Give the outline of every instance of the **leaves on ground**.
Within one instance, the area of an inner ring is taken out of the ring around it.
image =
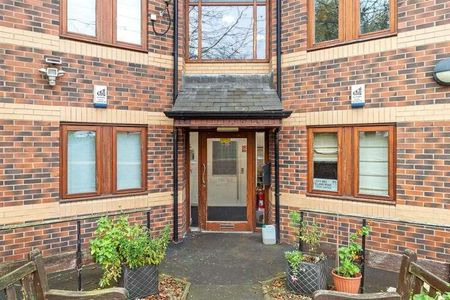
[[[145,298],[145,300],[174,300],[181,299],[185,290],[187,283],[176,279],[170,276],[165,275],[161,276],[159,284],[159,294],[150,296]]]
[[[262,288],[265,295],[269,296],[271,299],[278,300],[290,299],[297,300],[311,300],[311,298],[305,296],[299,295],[292,293],[286,289],[285,281],[285,277],[278,277],[271,281],[264,283]]]

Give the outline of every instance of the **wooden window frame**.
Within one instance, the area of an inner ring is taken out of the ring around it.
[[[71,125],[67,126],[61,126],[61,145],[60,149],[61,157],[61,184],[62,198],[66,199],[81,198],[93,197],[100,196],[101,192],[101,186],[99,181],[100,175],[102,172],[102,164],[99,163],[101,155],[101,150],[102,130],[95,126],[86,126]],[[96,174],[95,178],[96,190],[95,192],[91,192],[70,194],[68,192],[68,131],[94,131],[96,134],[96,147],[95,151],[96,157]]]
[[[141,0],[141,43],[140,45],[118,41],[117,38],[117,0],[113,0],[113,5],[111,5],[111,0],[96,0],[96,35],[94,36],[85,35],[85,34],[69,32],[67,24],[67,0],[61,0],[60,5],[60,36],[64,38],[82,41],[101,45],[110,46],[144,52],[148,52],[148,40],[147,42],[148,30],[147,22],[148,16],[148,5],[146,0]]]
[[[61,200],[78,200],[119,196],[126,194],[140,194],[147,191],[147,128],[143,126],[113,125],[84,124],[61,124],[60,131],[61,135],[60,154],[60,180]],[[96,192],[92,193],[86,193],[68,194],[67,189],[67,149],[68,143],[67,135],[68,131],[76,131],[74,130],[92,131],[96,131]],[[141,132],[141,158],[142,162],[141,169],[141,188],[121,190],[117,190],[116,185],[117,160],[116,159],[116,133],[119,131],[137,131]]]
[[[141,127],[113,127],[113,156],[112,179],[112,188],[113,194],[127,194],[132,193],[141,192],[145,191],[147,170],[146,151],[147,139],[146,132],[145,128]],[[140,132],[141,148],[140,150],[141,154],[141,188],[124,189],[120,190],[117,187],[117,132]]]
[[[360,33],[360,0],[339,0],[339,30],[338,39],[316,43],[315,40],[315,0],[308,0],[307,6],[308,16],[308,35],[307,42],[308,50],[317,50],[342,45],[375,39],[388,37],[396,35],[397,31],[397,9],[398,11],[397,0],[388,0],[390,7],[389,13],[390,21],[390,26],[388,29],[364,34]]]
[[[346,125],[330,127],[307,127],[307,143],[308,147],[307,156],[307,195],[334,198],[344,200],[352,200],[395,204],[396,198],[396,126],[393,124],[376,124],[372,125]],[[359,131],[386,131],[389,133],[388,158],[388,196],[380,196],[363,194],[359,193]],[[313,150],[314,134],[320,132],[336,132],[338,135],[338,192],[333,192],[321,191],[313,189]]]
[[[196,2],[191,2],[188,0],[185,4],[186,17],[185,20],[185,47],[188,51],[185,51],[185,60],[190,63],[241,63],[270,62],[270,44],[269,42],[271,22],[270,13],[270,1],[266,0],[264,3],[260,3],[255,0],[251,2],[228,2],[225,0],[222,2],[218,2],[204,3],[200,0]],[[253,59],[203,59],[201,54],[202,46],[202,20],[201,15],[203,6],[253,6]],[[266,10],[265,54],[265,58],[257,58],[257,42],[256,38],[257,32],[257,23],[255,17],[257,17],[257,6],[265,6]],[[198,39],[197,43],[198,54],[198,58],[194,59],[190,58],[189,47],[190,34],[189,21],[189,10],[192,5],[198,7]]]

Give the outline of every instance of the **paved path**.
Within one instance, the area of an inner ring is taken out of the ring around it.
[[[285,265],[283,254],[291,246],[283,245],[263,245],[261,241],[261,234],[194,233],[185,238],[184,243],[170,247],[166,261],[160,268],[161,272],[185,279],[192,283],[189,297],[196,300],[207,299],[263,299],[260,282],[273,277],[279,272],[283,272]]]

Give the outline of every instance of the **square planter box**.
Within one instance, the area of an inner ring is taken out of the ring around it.
[[[322,260],[317,263],[301,262],[300,265],[298,274],[297,278],[293,273],[291,268],[288,263],[286,277],[286,283],[287,289],[297,294],[302,294],[309,295],[313,293],[318,290],[325,289],[327,285],[326,278],[326,260]]]
[[[129,299],[143,298],[150,295],[157,294],[158,292],[158,288],[159,278],[158,269],[156,265],[149,265],[141,267],[134,269],[130,269],[126,267],[123,268],[123,273],[122,277],[123,283],[123,287],[128,290],[129,294]]]

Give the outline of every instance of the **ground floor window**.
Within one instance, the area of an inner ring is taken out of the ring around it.
[[[381,126],[351,126],[308,128],[308,193],[316,194],[379,200],[394,200],[395,196],[394,178],[395,140],[395,127],[391,125]]]
[[[91,197],[103,195],[140,192],[145,190],[146,176],[146,128],[142,127],[68,124],[61,126],[61,181],[63,198],[74,198]]]

